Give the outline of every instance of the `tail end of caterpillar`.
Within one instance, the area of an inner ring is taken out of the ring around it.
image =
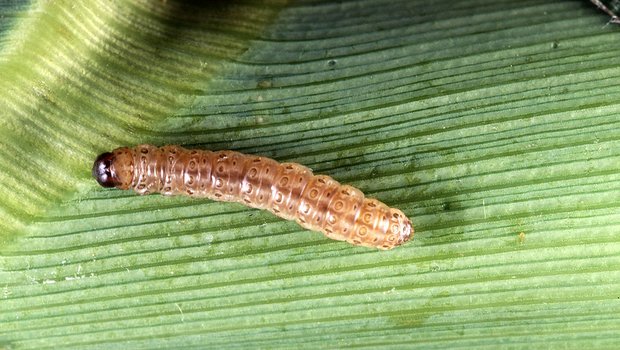
[[[128,162],[124,161],[126,157],[131,158],[131,154],[123,149],[118,149],[111,152],[106,152],[99,155],[94,162],[92,170],[92,175],[102,187],[110,188],[115,187],[121,189],[128,189],[132,180],[132,172],[131,165],[129,167],[125,164],[132,164],[133,161]]]
[[[397,209],[391,208],[392,216],[390,226],[391,233],[389,231],[382,245],[378,245],[377,248],[384,250],[389,250],[394,248],[408,241],[412,238],[414,234],[414,230],[410,219],[405,216],[401,211]]]
[[[414,234],[414,230],[411,221],[407,218],[405,218],[401,235],[402,240],[401,244],[406,242],[410,240],[413,236]]]

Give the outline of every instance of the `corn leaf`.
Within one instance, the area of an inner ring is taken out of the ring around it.
[[[414,1],[239,0],[235,1],[0,1],[0,349],[235,348],[267,349],[372,348],[611,348],[620,343],[620,51],[619,28],[587,1],[534,0]],[[144,196],[99,187],[89,174],[95,155],[116,147],[143,143],[174,144],[207,149],[231,149],[301,163],[401,210],[414,220],[415,240],[391,251],[377,251],[334,241],[267,213],[235,204],[180,197]]]

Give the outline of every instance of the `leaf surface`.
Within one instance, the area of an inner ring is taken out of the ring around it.
[[[8,349],[207,348],[494,348],[612,348],[620,339],[620,210],[620,106],[619,29],[586,1],[461,1],[431,4],[425,1],[267,1],[165,1],[11,1],[0,4],[0,287],[0,346]],[[334,241],[263,212],[232,204],[178,197],[146,196],[99,188],[89,173],[96,154],[116,147],[141,143],[176,144],[207,149],[229,149],[302,163],[404,211],[415,222],[415,240],[389,252],[375,251]]]

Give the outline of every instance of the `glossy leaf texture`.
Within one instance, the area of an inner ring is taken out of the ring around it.
[[[283,349],[356,348],[611,348],[620,341],[620,66],[620,29],[587,1],[337,1],[90,1],[7,1],[0,4],[0,349],[219,348]],[[217,150],[228,149],[303,164],[401,210],[414,221],[415,239],[387,253],[336,242],[267,213],[235,204],[181,197],[146,196],[100,188],[90,175],[92,161],[105,150],[145,143]]]

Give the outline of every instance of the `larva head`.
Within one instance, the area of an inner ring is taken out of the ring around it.
[[[95,161],[92,170],[92,175],[102,187],[114,187],[127,190],[132,182],[133,174],[133,158],[130,151],[125,148],[120,148],[110,152],[106,152],[98,156]]]

